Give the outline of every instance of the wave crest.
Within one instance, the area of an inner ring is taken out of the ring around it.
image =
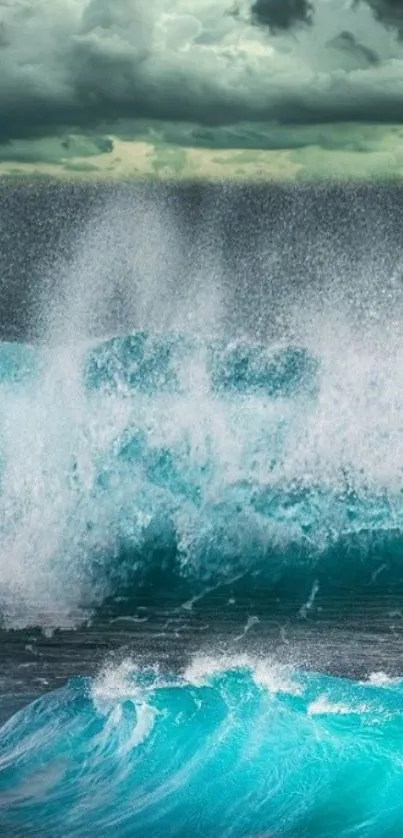
[[[391,838],[397,834],[402,817],[401,784],[401,750],[403,745],[402,682],[380,686],[306,673],[290,672],[272,662],[245,659],[196,659],[183,674],[175,675],[138,667],[130,661],[106,670],[94,681],[79,679],[22,710],[0,730],[0,822],[6,834],[15,835],[26,823],[42,835],[81,837],[96,829],[105,835],[112,827],[118,836],[167,835],[175,823],[175,835],[215,836],[228,834],[237,838],[275,834],[279,836],[310,834],[325,838],[331,830],[341,836],[364,830],[367,836]]]

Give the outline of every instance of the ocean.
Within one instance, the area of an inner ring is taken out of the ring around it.
[[[402,188],[386,186],[85,185],[40,182],[3,184],[0,190],[0,534],[0,834],[10,838],[87,838],[114,835],[118,838],[225,838],[400,838],[403,832],[403,247],[401,239]]]

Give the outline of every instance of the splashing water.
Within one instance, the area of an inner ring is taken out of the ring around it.
[[[288,304],[286,339],[251,340],[251,323],[245,323],[246,336],[231,334],[226,313],[232,305],[220,251],[218,209],[206,205],[207,226],[185,261],[184,236],[168,207],[154,198],[146,202],[110,201],[87,226],[77,243],[74,263],[59,265],[60,280],[52,299],[41,305],[45,345],[2,344],[0,355],[1,401],[0,421],[1,493],[0,611],[6,626],[75,624],[106,601],[140,597],[145,590],[156,598],[170,591],[184,602],[221,583],[239,591],[265,590],[274,600],[295,597],[303,609],[315,585],[314,608],[321,598],[341,590],[398,590],[403,581],[401,560],[403,437],[403,360],[399,327],[386,338],[370,311],[354,328],[338,283],[331,285],[326,312],[314,310],[315,296],[297,310],[293,296]],[[108,316],[121,297],[127,310],[122,322],[133,325],[129,335],[100,340],[92,335],[108,325]],[[261,324],[261,292],[255,299]]]
[[[276,312],[250,276],[243,296],[232,288],[221,240],[220,213],[213,201],[204,207],[205,227],[190,236],[178,225],[175,209],[155,200],[129,201],[126,197],[103,206],[78,238],[73,262],[57,264],[58,284],[49,299],[50,279],[40,303],[41,342],[0,344],[0,614],[4,629],[75,627],[88,620],[136,619],[138,603],[165,603],[186,614],[222,589],[229,604],[248,598],[255,606],[234,636],[239,643],[259,624],[259,601],[275,616],[286,603],[303,625],[334,602],[351,613],[363,601],[399,600],[403,592],[403,388],[402,295],[395,274],[378,285],[365,263],[352,291],[338,276],[345,263],[330,252],[327,281],[308,289],[284,293]],[[402,685],[379,672],[363,683],[284,667],[260,657],[197,658],[181,673],[131,664],[109,666],[96,679],[79,679],[27,706],[0,728],[0,831],[11,838],[106,835],[113,829],[119,838],[174,836],[273,838],[400,837],[403,814],[401,802]]]
[[[8,625],[28,624],[32,620],[76,619],[79,613],[125,591],[133,598],[150,585],[155,596],[169,588],[188,598],[209,586],[238,580],[238,587],[297,594],[302,572],[310,591],[314,583],[320,591],[366,585],[369,590],[391,582],[399,585],[402,513],[395,426],[374,421],[370,403],[365,414],[366,432],[361,442],[355,427],[347,437],[339,401],[329,408],[324,388],[334,389],[324,363],[299,347],[269,347],[196,341],[176,336],[156,338],[140,332],[126,338],[117,338],[88,349],[71,368],[71,354],[18,348],[20,365],[15,369],[15,348],[3,347],[2,454],[2,612]],[[373,404],[382,411],[382,391]],[[378,379],[373,385],[379,394],[384,384]]]

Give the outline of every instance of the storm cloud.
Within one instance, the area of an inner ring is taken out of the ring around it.
[[[368,4],[377,20],[387,27],[393,28],[397,30],[399,37],[403,38],[403,4],[402,0],[365,0]],[[356,0],[357,4],[361,0]]]
[[[144,121],[199,126],[201,131],[215,131],[236,124],[291,126],[346,122],[403,123],[403,45],[396,34],[401,34],[403,21],[402,5],[390,0],[359,0],[346,7],[344,0],[281,0],[240,0],[235,11],[232,0],[107,0],[1,0],[0,5],[0,143],[72,133],[118,133],[121,123],[136,136],[136,126]]]
[[[308,0],[255,0],[252,6],[252,16],[254,21],[261,25],[267,25],[274,32],[288,29],[298,24],[311,24],[313,19],[313,4]]]
[[[357,66],[379,65],[380,59],[376,51],[360,43],[352,33],[348,31],[343,31],[328,43],[328,46],[338,50],[346,55],[354,58],[357,62]]]

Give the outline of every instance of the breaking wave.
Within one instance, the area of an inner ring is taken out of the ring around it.
[[[272,662],[241,657],[232,659],[195,659],[182,674],[168,675],[156,669],[141,669],[129,661],[106,669],[94,680],[77,678],[62,689],[46,695],[18,713],[0,729],[0,825],[5,836],[82,837],[94,834],[124,836],[185,836],[245,838],[303,836],[364,835],[368,838],[398,838],[403,816],[401,789],[403,736],[402,683],[377,673],[364,683],[285,669]]]
[[[160,335],[142,332],[63,350],[4,343],[0,348],[1,407],[0,412],[1,571],[0,609],[5,627],[76,622],[107,606],[119,613],[121,603],[167,595],[181,603],[221,585],[237,596],[258,591],[277,601],[291,599],[304,603],[312,590],[317,597],[403,589],[403,515],[402,492],[403,444],[403,360],[400,348],[386,358],[379,354],[318,352],[300,345],[263,345],[250,342],[197,339],[176,332]]]

